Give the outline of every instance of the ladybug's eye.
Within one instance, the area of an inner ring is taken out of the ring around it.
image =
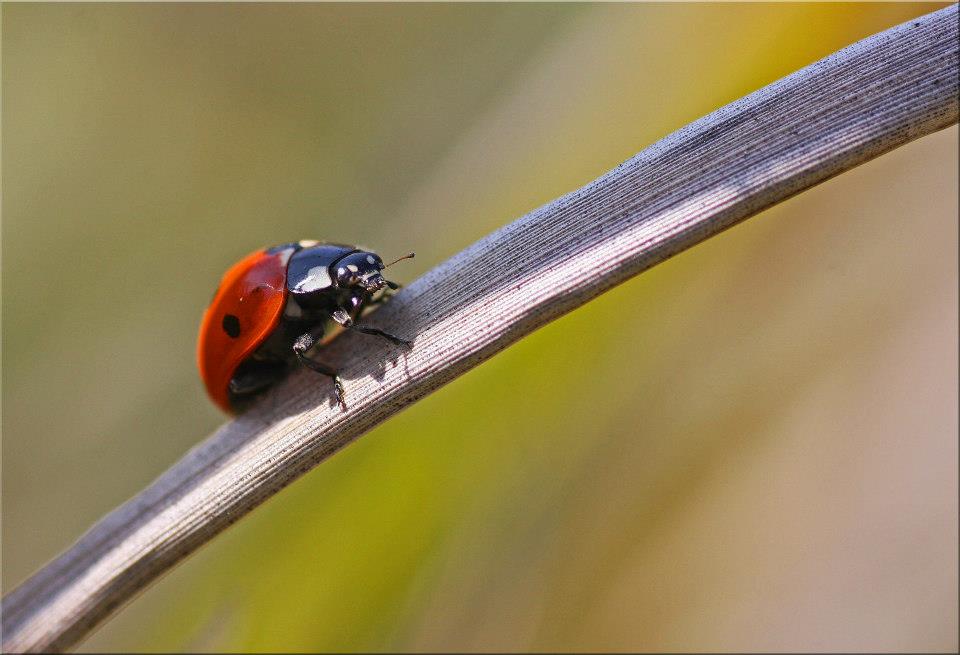
[[[360,278],[358,266],[351,264],[346,264],[348,265],[340,266],[337,270],[337,281],[340,286],[351,286],[356,284]]]

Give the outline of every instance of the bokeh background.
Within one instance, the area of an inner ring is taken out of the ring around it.
[[[629,282],[530,337],[384,424],[274,498],[151,587],[81,646],[85,651],[672,650],[956,650],[958,629],[957,570],[957,133],[954,127],[889,154],[789,201]],[[394,273],[407,282],[500,225],[594,178],[685,123],[861,38],[940,7],[920,4],[514,5],[459,4],[173,5],[8,4],[3,6],[2,443],[2,575],[6,592],[73,541],[100,516],[134,494],[225,419],[206,399],[194,368],[195,331],[211,290],[226,267],[253,248],[301,237],[360,242],[388,257],[415,249],[419,255]]]

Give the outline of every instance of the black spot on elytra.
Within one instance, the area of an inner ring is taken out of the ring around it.
[[[235,339],[240,335],[240,322],[238,317],[232,314],[227,314],[223,316],[222,324],[222,328],[228,336]]]

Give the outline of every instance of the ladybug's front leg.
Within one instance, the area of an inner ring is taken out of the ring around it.
[[[388,300],[397,292],[391,286],[383,289],[376,295],[364,304],[365,307],[371,307],[379,305],[386,302]],[[394,283],[397,289],[402,288],[402,285]]]
[[[342,308],[333,312],[331,316],[334,321],[345,328],[366,334],[378,336],[387,340],[396,345],[411,348],[412,346],[411,342],[376,328],[355,323],[348,312]]]
[[[316,334],[309,332],[302,335],[295,340],[292,349],[299,361],[304,365],[314,371],[329,377],[333,380],[334,384],[336,400],[342,409],[346,410],[346,406],[344,398],[344,391],[342,381],[337,371],[324,364],[307,357],[306,352],[316,344],[322,334]]]

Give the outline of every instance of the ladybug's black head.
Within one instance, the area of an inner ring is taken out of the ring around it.
[[[394,284],[384,279],[381,272],[384,267],[383,261],[377,254],[363,251],[358,251],[340,259],[334,266],[335,279],[337,287],[344,289],[355,287],[371,293],[379,290],[385,286],[395,287]]]

